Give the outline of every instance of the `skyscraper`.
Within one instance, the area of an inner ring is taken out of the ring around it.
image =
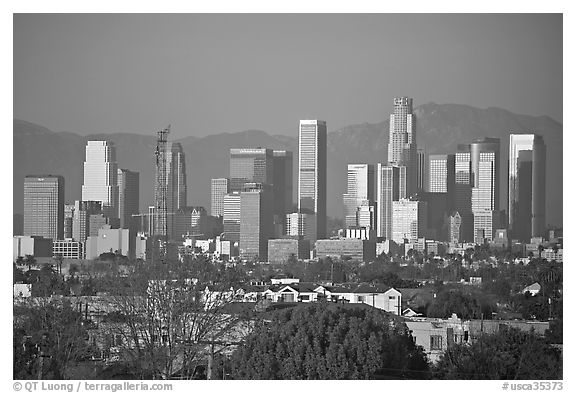
[[[273,150],[273,182],[274,208],[274,214],[281,218],[282,223],[284,224],[286,214],[293,211],[293,155],[292,151],[280,150]]]
[[[92,233],[97,235],[98,228],[100,229],[99,225],[106,224],[105,220],[97,225],[93,225],[94,227],[91,232],[91,215],[100,215],[102,212],[102,201],[75,201],[74,208],[74,213],[72,223],[72,238],[76,241],[81,242],[85,242],[87,237]],[[92,223],[96,223],[94,219],[92,219]]]
[[[377,170],[376,174],[377,184],[376,204],[377,208],[377,223],[376,227],[377,233],[377,237],[381,237],[388,240],[392,239],[392,224],[393,202],[400,199],[399,190],[400,168],[396,166],[390,166],[379,163],[377,166]]]
[[[187,189],[186,174],[185,155],[180,143],[167,143],[166,152],[160,152],[158,158],[161,162],[165,162],[165,174],[161,173],[163,166],[156,166],[155,197],[155,202],[157,218],[155,220],[155,235],[167,235],[170,240],[174,236],[173,220],[175,212],[187,206]],[[165,187],[166,195],[166,222],[164,222],[164,213],[158,207],[162,205],[159,200],[162,196],[162,190],[158,187],[163,182],[159,180],[165,176],[166,183]],[[165,233],[167,229],[168,233]]]
[[[388,162],[394,165],[406,167],[406,196],[410,196],[417,192],[418,163],[416,141],[416,119],[413,113],[412,103],[412,99],[407,97],[394,98],[394,110],[390,117],[390,132],[388,150]]]
[[[473,230],[473,218],[471,202],[472,196],[472,190],[471,181],[472,177],[471,172],[470,145],[458,145],[458,151],[455,155],[455,185],[454,208],[459,214],[461,220],[460,231],[460,240],[465,241],[472,241],[474,237]]]
[[[225,178],[217,178],[211,180],[211,215],[216,217],[223,216],[224,208],[224,196],[230,192],[230,184],[229,179]]]
[[[509,163],[509,190],[508,201],[509,225],[513,239],[529,242],[531,237],[543,236],[545,228],[545,195],[546,185],[545,178],[546,156],[546,148],[542,136],[535,134],[510,134]]]
[[[299,212],[307,214],[316,214],[316,220],[317,238],[322,239],[326,237],[327,180],[327,130],[325,121],[317,120],[301,120],[299,127],[299,166],[298,189],[298,208]]]
[[[117,181],[118,177],[117,173],[118,167],[116,160],[116,147],[112,142],[106,141],[88,141],[86,147],[86,156],[84,164],[84,176],[82,190],[82,201],[100,201],[102,204],[102,210],[105,216],[110,218],[112,227],[116,227],[119,225],[118,218],[118,205],[119,191]]]
[[[347,181],[347,193],[343,194],[345,222],[347,228],[360,226],[358,220],[358,212],[361,206],[374,206],[374,166],[369,164],[348,164]],[[375,227],[375,222],[368,226]]]
[[[232,243],[239,242],[240,238],[241,201],[240,196],[240,192],[233,192],[224,196],[223,226],[225,240],[231,241]]]
[[[453,193],[455,169],[455,154],[441,154],[439,155],[429,155],[428,191],[432,193]]]
[[[393,201],[393,211],[392,215],[393,219],[392,230],[392,240],[399,244],[404,243],[405,239],[409,241],[414,241],[423,236],[427,228],[427,206],[426,202],[406,199],[401,199],[398,201]]]
[[[272,185],[274,172],[273,166],[274,162],[273,153],[273,149],[255,148],[232,148],[230,151],[230,191],[241,191],[245,182],[254,182]]]
[[[267,258],[268,239],[273,235],[273,217],[272,192],[268,189],[253,189],[249,191],[242,191],[240,194],[240,237],[239,246],[240,256],[247,259],[256,258],[264,262]]]
[[[427,165],[428,164],[427,159],[426,152],[424,148],[418,148],[417,151],[417,192],[426,192],[428,184],[427,177],[428,176]]]
[[[24,180],[24,236],[40,236],[54,240],[63,239],[64,233],[64,177],[57,175],[27,175]]]
[[[471,171],[472,176],[471,181],[472,188],[471,201],[472,213],[474,217],[474,237],[480,232],[483,233],[483,237],[491,241],[495,231],[500,225],[499,219],[500,215],[499,209],[500,189],[500,140],[497,138],[485,138],[481,140],[470,143]]]
[[[138,214],[139,210],[139,173],[127,170],[128,169],[118,169],[118,179],[117,181],[119,189],[119,195],[118,214],[120,221],[120,228],[128,229],[132,228],[133,219],[132,215]]]
[[[72,237],[73,220],[75,207],[74,204],[65,204],[64,207],[64,236],[63,234],[64,239],[71,239]]]

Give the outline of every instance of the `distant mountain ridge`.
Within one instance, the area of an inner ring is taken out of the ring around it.
[[[426,103],[414,109],[417,120],[417,146],[425,148],[428,154],[434,154],[455,152],[458,144],[467,143],[483,137],[497,137],[501,139],[501,208],[506,209],[509,133],[537,133],[543,135],[547,148],[547,187],[546,203],[548,224],[562,226],[562,155],[563,125],[547,116],[518,115],[499,108],[480,109],[458,104],[444,104]],[[23,177],[28,174],[62,174],[66,179],[66,200],[70,202],[80,198],[86,140],[105,139],[116,143],[119,167],[140,172],[141,210],[153,203],[153,198],[155,134],[145,135],[124,133],[80,135],[69,132],[54,132],[44,127],[21,120],[14,119],[14,156],[13,183],[14,213],[21,213],[23,204]],[[188,192],[188,204],[204,206],[210,210],[210,178],[229,176],[229,149],[236,147],[262,147],[294,151],[294,193],[297,193],[297,130],[294,136],[272,135],[262,130],[248,130],[235,133],[225,133],[203,137],[190,136],[174,141],[182,144],[186,157]],[[376,124],[364,123],[344,127],[328,133],[328,215],[339,218],[343,213],[341,195],[346,189],[346,163],[371,163],[386,162],[389,125],[388,119]]]

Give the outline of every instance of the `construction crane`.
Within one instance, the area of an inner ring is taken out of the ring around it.
[[[168,241],[167,198],[167,191],[168,186],[167,181],[167,140],[171,125],[166,128],[157,132],[157,142],[155,155],[156,157],[156,170],[155,205],[156,220],[155,221],[155,230],[156,234],[164,238],[164,242]],[[165,244],[160,248],[161,260],[165,254]]]

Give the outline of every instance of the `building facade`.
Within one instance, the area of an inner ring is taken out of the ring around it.
[[[259,190],[244,191],[240,193],[240,238],[239,245],[240,257],[247,259],[252,259],[257,258],[262,261],[266,260],[268,256],[268,239],[273,236],[273,207],[272,194],[269,190],[261,189]]]
[[[385,165],[380,163],[377,166],[376,178],[377,187],[376,202],[377,212],[376,217],[377,221],[376,230],[378,238],[392,239],[392,227],[393,201],[400,200],[400,167]]]
[[[174,239],[174,215],[176,211],[187,206],[187,185],[185,155],[180,143],[173,143],[167,143],[166,152],[160,152],[157,158],[161,164],[156,166],[155,197],[155,204],[154,235],[166,236],[170,239]],[[162,199],[164,193],[162,187],[165,189],[165,205],[164,207]]]
[[[419,238],[424,236],[427,229],[427,202],[405,199],[401,199],[398,201],[393,201],[393,211],[392,215],[393,219],[392,232],[392,240],[401,245],[406,240],[409,242],[415,241]]]
[[[308,240],[283,238],[281,239],[268,239],[268,262],[272,264],[283,264],[288,262],[291,258],[295,258],[299,260],[308,259],[310,255],[310,243]]]
[[[240,241],[240,230],[241,208],[240,192],[233,192],[224,196],[224,206],[223,219],[224,239],[234,243]]]
[[[416,140],[416,119],[413,113],[413,102],[412,98],[404,97],[398,97],[394,99],[394,108],[393,112],[390,116],[390,133],[388,149],[388,162],[393,165],[402,166],[406,167],[406,197],[413,195],[417,192],[418,172],[418,162]]]
[[[64,235],[64,180],[63,176],[45,175],[38,176],[34,175],[25,176],[24,183],[24,236],[40,236],[54,240],[62,239]]]
[[[361,227],[359,220],[359,210],[363,207],[367,207],[369,212],[369,207],[374,205],[374,166],[370,164],[348,164],[347,179],[347,191],[343,196],[345,222],[346,228]],[[363,220],[362,224],[369,226],[371,228],[375,228],[375,222]]]
[[[292,151],[282,150],[273,150],[273,186],[275,222],[283,228],[285,228],[285,215],[294,211],[293,200],[293,155]]]
[[[137,215],[139,212],[139,173],[127,170],[128,169],[118,169],[118,178],[117,180],[119,191],[118,216],[120,221],[120,228],[128,229],[133,227],[133,221],[134,223],[133,215]]]
[[[224,196],[230,192],[230,183],[228,178],[217,178],[211,180],[211,215],[216,217],[223,216],[224,210]]]
[[[118,206],[119,190],[117,181],[118,179],[118,168],[116,156],[116,147],[112,142],[106,141],[88,141],[85,150],[86,154],[85,158],[82,191],[82,201],[100,201],[104,215],[112,220],[113,227],[119,225],[118,218]]]
[[[90,226],[91,222],[89,218],[93,215],[97,215],[102,213],[102,201],[75,201],[74,206],[74,214],[72,222],[72,237],[75,241],[84,242],[87,237],[91,235]],[[96,233],[92,231],[92,235],[97,235],[97,231],[99,228],[97,223],[94,223]],[[103,223],[107,223],[105,219]]]
[[[273,153],[273,149],[255,148],[232,148],[230,151],[230,191],[242,191],[245,182],[253,182],[272,185],[274,172],[273,168],[274,162]]]
[[[527,243],[531,237],[543,236],[545,229],[545,199],[546,183],[545,179],[546,163],[546,146],[541,135],[534,134],[510,134],[508,181],[509,186],[508,201],[509,227],[511,231],[511,237]]]
[[[317,232],[316,227],[316,215],[312,214],[298,213],[293,213],[286,215],[286,235],[301,238],[307,240],[312,244],[316,241]]]
[[[319,239],[326,237],[327,183],[327,129],[325,121],[317,120],[301,120],[299,127],[299,162],[298,185],[298,211],[301,213],[316,215],[316,228],[317,232],[316,237]]]

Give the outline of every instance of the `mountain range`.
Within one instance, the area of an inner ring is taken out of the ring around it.
[[[459,104],[443,104],[427,103],[413,109],[417,119],[417,146],[425,148],[427,154],[455,153],[458,144],[467,143],[485,137],[496,137],[501,139],[501,189],[500,204],[502,209],[507,209],[507,177],[509,133],[537,133],[542,135],[547,146],[546,185],[546,200],[547,224],[562,227],[562,172],[562,151],[563,125],[547,116],[532,116],[515,114],[500,108],[481,109]],[[59,174],[65,176],[65,196],[67,203],[80,199],[86,140],[111,140],[117,147],[118,167],[140,172],[140,191],[141,211],[153,203],[154,175],[156,136],[152,129],[147,135],[123,133],[94,134],[85,136],[69,132],[55,132],[41,126],[14,118],[13,141],[13,213],[23,213],[23,178],[29,174]],[[175,141],[181,143],[185,153],[188,190],[188,205],[203,206],[210,211],[210,178],[227,177],[229,172],[229,148],[262,147],[294,151],[294,193],[297,193],[297,123],[296,119],[293,136],[273,135],[273,130],[250,130],[234,133],[224,133],[202,137],[189,136]],[[342,195],[346,190],[346,163],[371,163],[386,162],[389,126],[389,119],[375,124],[366,123],[347,126],[332,132],[328,123],[328,214],[333,217],[343,216]]]

